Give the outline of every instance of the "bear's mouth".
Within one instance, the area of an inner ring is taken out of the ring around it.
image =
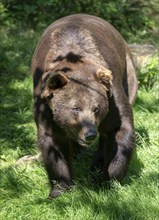
[[[80,139],[77,141],[79,145],[83,146],[84,147],[88,147],[94,144],[97,138],[96,139],[89,141],[84,140]]]

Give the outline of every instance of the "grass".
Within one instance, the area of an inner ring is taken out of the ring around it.
[[[52,201],[46,199],[49,192],[49,187],[46,173],[42,165],[39,161],[29,164],[16,164],[17,159],[25,155],[35,155],[38,151],[36,147],[36,130],[32,114],[32,80],[30,74],[30,60],[36,43],[39,36],[32,30],[19,31],[17,27],[12,27],[11,31],[3,28],[1,34],[2,38],[1,49],[3,53],[1,65],[0,86],[0,101],[1,105],[0,110],[0,147],[1,151],[0,162],[0,186],[0,220],[10,220],[14,219],[19,220],[47,220],[45,219],[63,220],[124,220],[155,220],[159,219],[159,211],[158,207],[159,201],[159,156],[158,139],[159,135],[158,110],[158,89],[154,88],[150,90],[140,89],[138,95],[134,109],[134,113],[136,133],[137,138],[136,143],[136,148],[127,174],[122,183],[112,182],[112,187],[108,190],[104,185],[100,187],[96,187],[92,185],[88,177],[90,156],[91,152],[89,151],[74,162],[75,180],[75,186],[71,191]],[[19,35],[16,34],[18,30]]]

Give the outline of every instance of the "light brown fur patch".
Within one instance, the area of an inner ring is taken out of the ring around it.
[[[90,63],[92,63],[101,68],[105,68],[108,66],[107,65],[99,51],[92,36],[91,35],[90,31],[81,27],[77,30],[73,32],[69,31],[69,29],[65,31],[61,30],[61,29],[53,31],[51,35],[51,40],[50,38],[51,43],[50,48],[47,54],[45,61],[45,65],[44,67],[45,71],[48,71],[53,69],[60,63],[66,62],[68,63],[66,59],[64,59],[61,61],[54,62],[58,57],[62,57],[65,58],[70,51],[74,54],[77,54],[82,57],[82,61],[86,61]],[[71,63],[72,66],[76,64]]]
[[[96,73],[97,78],[102,82],[105,84],[107,91],[109,90],[110,86],[112,86],[112,82],[113,78],[112,71],[108,69],[98,69]]]

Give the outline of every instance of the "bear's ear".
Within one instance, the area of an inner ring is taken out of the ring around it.
[[[41,97],[44,98],[45,96],[45,98],[49,96],[53,93],[54,90],[61,88],[67,84],[68,83],[68,79],[64,74],[60,73],[51,73],[47,79],[44,86],[43,85],[43,89]]]
[[[110,91],[112,85],[113,75],[112,77],[112,72],[110,70],[106,69],[98,69],[96,73],[96,76],[99,82],[101,82],[105,86],[107,91]]]

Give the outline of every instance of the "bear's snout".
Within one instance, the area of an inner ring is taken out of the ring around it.
[[[86,147],[92,144],[96,139],[98,135],[98,132],[96,124],[93,123],[87,119],[88,120],[83,120],[83,123],[81,123],[81,128],[79,132],[78,133],[78,141],[81,146],[86,146]]]
[[[97,136],[97,132],[96,127],[90,129],[86,132],[85,137],[85,138],[87,142],[91,142],[95,140]]]

